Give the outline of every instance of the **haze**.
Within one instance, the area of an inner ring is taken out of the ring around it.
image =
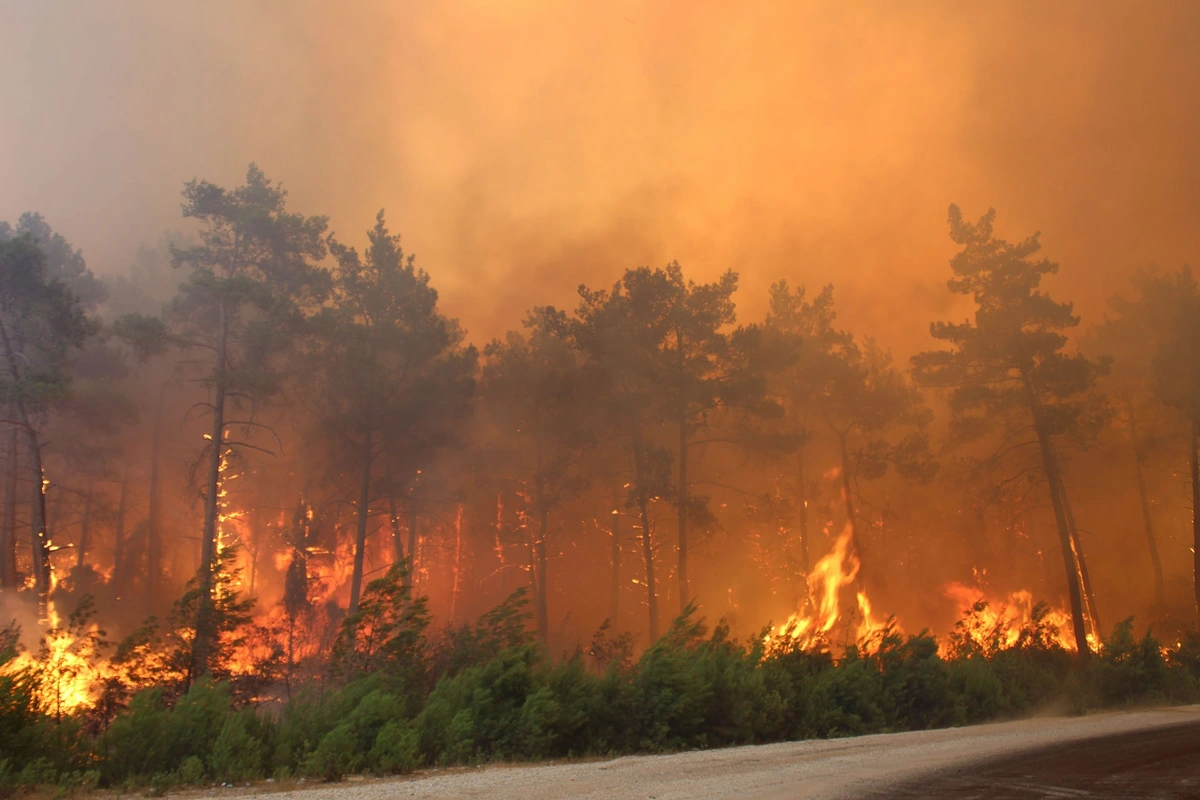
[[[405,3],[377,2],[42,2],[7,0],[0,16],[0,220],[37,209],[103,273],[123,271],[141,243],[180,228],[179,189],[191,177],[234,186],[251,160],[290,190],[289,206],[307,214],[329,214],[334,231],[357,236],[380,207],[433,278],[448,313],[460,317],[477,343],[501,332],[532,304],[571,304],[576,284],[609,285],[627,267],[679,260],[696,280],[733,268],[743,276],[738,306],[746,316],[763,311],[767,283],[783,275],[795,284],[836,282],[841,316],[849,327],[878,336],[902,355],[925,345],[928,320],[947,314],[945,207],[957,201],[971,216],[995,205],[1001,212],[999,233],[1014,239],[1040,228],[1050,255],[1064,264],[1054,286],[1093,318],[1134,268],[1154,262],[1173,268],[1192,259],[1199,248],[1200,5],[1189,2],[822,3],[518,2]]]

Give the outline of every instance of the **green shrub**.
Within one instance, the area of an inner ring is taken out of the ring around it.
[[[339,780],[346,775],[356,771],[359,763],[359,752],[355,746],[355,736],[349,725],[344,724],[336,727],[323,737],[317,747],[304,761],[303,770],[306,775],[329,781]]]
[[[418,729],[413,721],[391,720],[380,729],[370,753],[370,760],[378,771],[387,774],[403,774],[411,772],[419,767],[423,763]]]
[[[263,725],[251,709],[244,709],[227,717],[213,745],[211,759],[211,771],[214,778],[221,782],[241,782],[259,779],[264,775],[267,749],[265,740],[270,727]],[[185,783],[194,783],[184,778]]]
[[[1162,654],[1159,642],[1148,632],[1140,641],[1133,637],[1133,619],[1129,618],[1118,624],[1104,643],[1098,658],[1090,663],[1097,703],[1106,706],[1121,705],[1135,702],[1160,701],[1166,699],[1169,679],[1168,666]]]
[[[128,709],[116,717],[103,740],[107,746],[101,769],[106,783],[117,784],[130,778],[143,779],[176,772],[185,756],[195,756],[205,763],[209,762],[213,747],[231,713],[231,701],[229,685],[205,679],[198,682],[171,707],[166,704],[162,690],[157,688],[142,691],[133,698]]]
[[[206,773],[205,767],[201,759],[193,755],[185,758],[181,763],[178,772],[180,784],[188,785],[197,785],[204,781]]]
[[[1010,711],[1009,701],[1003,684],[990,661],[981,657],[969,657],[950,662],[947,666],[950,690],[957,698],[963,721],[974,723],[998,717]]]

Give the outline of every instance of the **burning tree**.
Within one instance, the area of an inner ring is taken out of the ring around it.
[[[217,629],[211,624],[214,608],[214,575],[217,568],[222,465],[232,449],[266,449],[247,440],[266,427],[256,415],[256,403],[277,387],[271,368],[275,357],[290,344],[289,330],[293,328],[304,306],[320,299],[327,291],[327,275],[312,264],[325,255],[325,217],[306,217],[286,211],[286,193],[252,163],[244,185],[230,191],[205,181],[191,181],[184,187],[183,215],[201,221],[200,244],[171,247],[172,265],[191,269],[169,311],[179,341],[204,355],[194,362],[201,372],[200,380],[210,391],[209,399],[195,405],[210,413],[211,426],[206,453],[207,466],[203,479],[203,520],[200,567],[195,606],[197,616],[191,672],[197,676],[205,673]],[[229,438],[234,430],[242,432],[240,441]]]
[[[70,357],[98,328],[86,315],[79,299],[65,283],[51,275],[46,256],[29,233],[15,238],[0,235],[0,357],[4,362],[0,374],[0,397],[7,410],[5,424],[24,436],[32,481],[31,520],[35,586],[43,609],[51,590],[51,554],[53,547],[47,527],[46,492],[48,481],[44,465],[42,426],[47,411],[71,393]],[[15,585],[15,511],[6,515],[0,560],[0,578],[5,586]],[[9,468],[12,472],[6,506],[16,506],[16,436],[9,443]]]
[[[1112,369],[1104,384],[1115,399],[1112,429],[1123,440],[1121,449],[1130,453],[1154,585],[1154,609],[1161,614],[1166,606],[1164,566],[1155,525],[1154,504],[1162,501],[1160,483],[1152,473],[1156,466],[1175,465],[1180,453],[1169,446],[1171,442],[1184,443],[1188,438],[1182,429],[1191,428],[1195,402],[1187,399],[1188,372],[1196,369],[1198,350],[1188,345],[1197,332],[1184,329],[1185,321],[1200,311],[1196,282],[1187,268],[1166,273],[1151,269],[1137,271],[1131,281],[1132,292],[1115,296],[1108,301],[1112,314],[1091,330],[1085,344],[1094,352],[1112,358]]]
[[[1188,422],[1187,447],[1191,493],[1193,545],[1193,581],[1197,611],[1200,615],[1200,289],[1189,271],[1185,270],[1173,276],[1175,302],[1174,313],[1168,315],[1169,329],[1154,360],[1156,385],[1163,400],[1183,413]]]
[[[675,493],[671,477],[672,451],[656,443],[652,434],[662,423],[657,404],[661,387],[659,355],[669,335],[674,290],[667,272],[647,269],[629,270],[611,291],[580,289],[581,302],[572,327],[573,341],[585,356],[588,367],[596,372],[602,390],[598,393],[615,433],[623,443],[627,460],[626,505],[635,511],[640,526],[647,595],[648,632],[651,642],[659,636],[658,585],[655,575],[656,546],[651,508],[658,501]]]
[[[540,638],[545,642],[549,634],[548,599],[548,558],[551,515],[583,487],[583,458],[593,444],[596,432],[588,401],[590,391],[577,355],[568,338],[566,315],[552,308],[539,308],[530,313],[525,322],[526,334],[513,331],[503,341],[495,340],[485,350],[481,399],[488,418],[500,436],[490,449],[498,452],[502,470],[514,476],[525,488],[536,530],[530,536],[534,614]]]
[[[381,210],[368,236],[370,245],[362,258],[355,249],[330,239],[330,248],[339,265],[334,278],[333,303],[315,318],[318,388],[312,405],[320,422],[330,433],[338,467],[346,465],[357,479],[355,556],[348,613],[357,613],[363,581],[363,565],[371,503],[385,495],[393,499],[397,488],[392,481],[380,482],[380,459],[385,453],[389,465],[405,465],[402,472],[413,478],[432,451],[448,441],[452,423],[465,413],[474,387],[475,348],[463,345],[463,333],[457,322],[438,311],[438,294],[429,284],[429,275],[403,253],[399,236],[390,234]]]
[[[1068,503],[1057,444],[1067,436],[1091,433],[1098,427],[1089,399],[1103,366],[1078,353],[1065,352],[1066,332],[1080,324],[1069,303],[1056,302],[1040,288],[1042,277],[1056,273],[1058,265],[1046,259],[1034,259],[1041,247],[1037,234],[1014,244],[993,236],[994,209],[972,224],[964,220],[957,206],[949,207],[950,238],[963,249],[951,259],[950,291],[972,297],[977,307],[973,320],[960,323],[936,322],[931,325],[932,337],[949,345],[949,349],[924,352],[913,358],[918,379],[925,385],[950,391],[951,434],[961,442],[1000,432],[999,458],[1018,452],[1027,445],[1037,445],[1055,516],[1065,569],[1076,643],[1081,656],[1089,653],[1081,574],[1086,568]]]

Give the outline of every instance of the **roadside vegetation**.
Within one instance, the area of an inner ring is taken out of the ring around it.
[[[430,631],[424,600],[410,598],[401,566],[366,587],[358,614],[347,618],[323,668],[281,685],[283,672],[298,676],[305,665],[281,671],[277,652],[245,669],[229,662],[240,642],[227,638],[217,654],[225,668],[192,682],[172,664],[171,637],[126,640],[107,663],[126,665],[106,677],[102,695],[68,713],[59,713],[61,693],[88,664],[87,657],[31,660],[21,668],[13,630],[8,631],[0,677],[0,787],[8,794],[55,786],[60,793],[97,787],[160,792],[183,786],[301,778],[335,781],[356,774],[399,774],[424,767],[646,753],[942,727],[1023,715],[1049,708],[1071,713],[1141,704],[1194,702],[1200,699],[1200,636],[1165,647],[1148,632],[1138,637],[1131,620],[1120,623],[1090,659],[1062,648],[1039,611],[1016,631],[1003,622],[981,626],[988,608],[981,602],[942,644],[926,633],[904,636],[890,627],[845,650],[799,645],[783,631],[736,641],[722,622],[710,628],[690,609],[635,659],[630,638],[599,630],[588,648],[556,658],[536,642],[523,590],[472,624]],[[87,627],[86,608],[68,624]],[[94,635],[88,654],[106,649]]]

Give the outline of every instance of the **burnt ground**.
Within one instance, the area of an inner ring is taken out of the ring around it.
[[[966,800],[1069,798],[1200,798],[1200,724],[1194,723],[1070,742],[989,761],[972,763],[868,794],[873,798],[960,798]]]

